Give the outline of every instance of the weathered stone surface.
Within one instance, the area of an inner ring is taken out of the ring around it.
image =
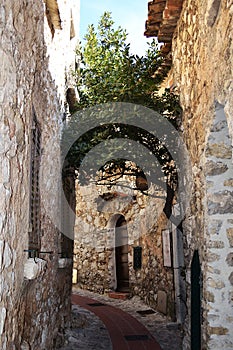
[[[223,335],[227,334],[229,331],[227,328],[221,327],[210,327],[209,330],[210,330],[210,334]]]
[[[208,291],[206,293],[206,297],[209,302],[213,303],[215,300],[214,294]]]
[[[6,313],[7,313],[5,308],[3,307],[1,307],[0,310],[0,337],[3,333],[4,325],[5,325]]]
[[[211,235],[215,235],[219,234],[219,232],[222,226],[223,222],[220,220],[211,220],[209,226],[209,234]]]
[[[229,280],[232,286],[233,286],[233,273],[232,271],[229,277]]]
[[[148,197],[137,191],[134,195],[135,199],[127,202],[120,200],[116,196],[113,200],[111,195],[117,192],[113,187],[111,191],[103,186],[99,190],[94,184],[89,186],[89,189],[81,187],[77,181],[76,192],[78,205],[76,209],[77,213],[75,229],[74,256],[74,268],[77,269],[78,285],[82,288],[97,292],[106,293],[117,288],[116,265],[116,254],[115,249],[117,233],[116,223],[120,213],[124,216],[127,223],[128,247],[129,291],[131,295],[137,295],[144,299],[151,306],[157,307],[157,294],[159,289],[168,291],[168,316],[173,317],[174,311],[174,297],[171,292],[174,289],[172,269],[165,269],[163,259],[162,230],[166,228],[168,223],[166,216],[162,212],[165,203],[164,199],[149,198],[150,205],[147,205]],[[134,261],[134,246],[142,246],[142,266],[140,270],[135,270],[133,265]],[[109,211],[106,210],[96,211],[95,204],[101,193],[106,193],[111,200],[107,200],[105,206],[112,209]],[[123,180],[130,185],[135,179],[127,177]],[[126,193],[121,192],[122,199]]]
[[[208,252],[207,255],[207,262],[212,262],[220,260],[220,255],[214,253]]]
[[[209,156],[213,156],[217,158],[226,159],[231,159],[232,155],[232,147],[224,144],[209,144],[209,145],[206,151],[206,155]]]
[[[183,111],[183,136],[188,149],[193,171],[193,187],[191,201],[190,216],[194,218],[190,235],[188,248],[192,251],[198,247],[203,267],[203,284],[204,296],[207,289],[212,295],[209,300],[203,299],[202,304],[203,309],[202,340],[203,349],[231,349],[233,342],[232,325],[224,321],[228,317],[232,317],[232,308],[233,298],[229,291],[229,276],[232,270],[230,252],[233,242],[230,231],[226,232],[226,228],[232,223],[233,207],[232,192],[230,188],[233,170],[232,161],[233,123],[232,74],[233,63],[232,54],[233,50],[232,1],[226,2],[211,0],[204,2],[200,0],[184,0],[183,9],[176,33],[173,39],[173,82],[177,87]],[[190,349],[190,314],[189,312],[184,326],[185,334],[183,345],[184,350]],[[217,250],[212,245],[208,246],[205,243],[217,235],[226,247]],[[221,280],[215,279],[210,279],[216,269],[221,271],[224,267],[224,273],[215,276],[221,276]],[[224,325],[225,330],[209,329],[210,322],[218,326]],[[200,193],[202,206],[197,204],[197,198],[196,193]],[[187,252],[187,264],[189,266],[191,253]],[[190,291],[188,291],[187,302],[190,303]],[[216,317],[216,321],[210,320],[210,315]],[[205,268],[207,264],[211,265],[212,269]],[[223,186],[229,191],[224,192]],[[213,219],[220,221],[213,223]],[[198,175],[197,168],[201,170]],[[220,336],[214,335],[216,331]],[[222,321],[217,325],[218,320]]]
[[[233,247],[233,228],[229,228],[228,230],[227,228],[227,236],[229,241],[230,247]]]
[[[232,178],[224,181],[224,186],[226,186],[233,187],[233,179]]]
[[[221,162],[215,162],[211,160],[207,161],[205,168],[207,169],[205,171],[207,176],[212,176],[222,174],[224,173],[228,170],[228,166],[225,164]]]
[[[227,121],[225,120],[220,120],[222,121],[218,121],[215,123],[214,124],[211,128],[210,131],[213,132],[218,132],[222,130],[227,127]]]
[[[230,291],[229,294],[228,301],[229,299],[229,304],[233,305],[233,291]]]
[[[233,266],[233,253],[229,253],[227,256],[226,261],[229,266]]]
[[[224,242],[220,241],[209,241],[208,243],[208,247],[211,248],[220,249],[224,248]]]
[[[208,199],[208,211],[209,215],[218,214],[216,213],[222,214],[233,213],[233,192],[227,191],[217,193],[209,194]]]
[[[8,268],[12,263],[12,251],[8,243],[6,242],[5,241],[4,249],[2,265],[3,265],[3,268]]]
[[[61,248],[61,241],[53,218],[61,218],[59,192],[61,168],[60,159],[60,139],[63,126],[64,114],[69,111],[66,102],[66,89],[70,83],[69,79],[70,69],[75,63],[75,41],[70,41],[70,26],[71,6],[78,10],[77,1],[69,0],[65,2],[59,1],[59,9],[63,24],[63,29],[54,33],[53,37],[47,21],[44,1],[23,1],[1,0],[0,13],[1,60],[0,75],[0,161],[1,165],[0,174],[0,311],[0,349],[53,349],[53,341],[57,334],[59,328],[62,330],[69,319],[70,302],[69,297],[71,286],[70,280],[71,270],[58,271],[58,254]],[[30,282],[24,279],[24,265],[28,257],[27,251],[29,244],[30,218],[30,179],[32,139],[32,128],[35,113],[41,129],[41,146],[43,150],[40,161],[40,184],[41,206],[38,220],[41,224],[40,238],[42,251],[52,251],[52,254],[40,254],[40,258],[46,260],[47,268],[36,278]],[[72,16],[76,17],[76,11]]]
[[[224,282],[220,280],[214,280],[213,278],[209,278],[207,282],[207,284],[208,286],[213,288],[216,289],[223,289],[225,286]]]

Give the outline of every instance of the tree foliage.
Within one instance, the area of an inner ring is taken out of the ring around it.
[[[85,36],[85,44],[78,49],[78,55],[80,59],[80,64],[76,72],[77,83],[80,99],[78,109],[84,108],[107,102],[129,102],[139,104],[148,107],[166,115],[169,119],[173,120],[177,118],[180,111],[177,97],[173,94],[166,91],[161,97],[157,94],[161,81],[164,79],[165,71],[161,74],[154,74],[162,64],[164,59],[160,53],[157,43],[154,39],[149,46],[145,56],[140,57],[130,52],[130,44],[127,43],[127,34],[125,30],[120,27],[114,29],[114,22],[109,12],[105,12],[100,20],[96,31],[94,25],[90,25]]]
[[[154,74],[161,66],[164,59],[160,53],[158,46],[155,40],[149,45],[145,56],[141,57],[130,52],[130,46],[127,42],[127,32],[119,26],[116,30],[110,13],[106,12],[100,19],[97,30],[94,25],[90,25],[85,36],[85,43],[77,49],[79,64],[75,72],[80,101],[77,106],[77,111],[84,110],[90,107],[111,102],[128,102],[147,107],[163,115],[175,125],[181,111],[176,95],[167,90],[161,97],[157,93],[166,73],[163,69],[163,74]],[[100,126],[84,134],[75,142],[68,155],[67,162],[78,169],[86,154],[94,147],[105,140],[117,138],[127,138],[139,142],[157,157],[167,179],[174,178],[170,183],[177,184],[177,174],[169,152],[149,133],[138,128],[130,127],[126,125],[117,125],[113,124]],[[111,185],[111,176],[117,173],[121,176],[127,174],[136,176],[143,171],[138,166],[129,169],[129,162],[125,159],[113,159],[102,163],[102,177],[99,182],[107,180]],[[74,116],[72,123],[78,123]]]

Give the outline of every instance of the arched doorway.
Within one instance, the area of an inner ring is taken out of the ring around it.
[[[128,292],[129,290],[129,277],[128,254],[128,237],[127,226],[125,218],[121,215],[117,221],[116,223],[115,238],[115,253],[116,275],[116,290],[120,292]]]

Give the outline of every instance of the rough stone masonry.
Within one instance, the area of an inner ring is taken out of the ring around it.
[[[78,26],[79,5],[77,1],[66,1],[65,5],[60,1],[28,1],[2,0],[0,8],[0,36],[1,42],[0,55],[1,59],[0,82],[0,160],[1,164],[0,175],[1,194],[0,199],[0,348],[5,350],[16,349],[53,349],[58,329],[62,329],[69,318],[70,304],[69,300],[71,267],[59,268],[60,238],[58,230],[48,213],[48,208],[58,217],[60,205],[58,186],[61,172],[60,155],[60,137],[64,115],[68,110],[65,97],[69,84],[69,73],[74,63],[74,50],[77,37],[71,37],[71,10]],[[40,205],[38,218],[41,223],[39,235],[40,249],[39,257],[30,260],[28,252],[29,242],[29,234],[33,235],[29,220],[35,222],[35,218],[30,217],[30,203],[36,204],[31,197],[34,190],[30,187],[32,163],[32,135],[33,119],[37,120],[41,132],[40,149],[40,168],[38,173],[40,184]],[[59,29],[57,22],[62,23]]]
[[[187,266],[191,264],[192,256],[195,249],[199,251],[203,280],[202,306],[203,310],[202,335],[202,349],[233,349],[233,266],[232,261],[233,247],[232,243],[233,221],[233,172],[232,153],[233,129],[233,2],[225,0],[219,1],[209,0],[205,2],[197,0],[193,1],[185,0],[178,24],[172,41],[173,69],[174,83],[177,87],[180,95],[183,112],[183,135],[188,148],[192,167],[189,171],[189,176],[193,176],[192,199],[190,210],[186,218],[185,227],[188,244],[186,255]],[[186,321],[186,335],[183,346],[185,350],[190,348],[190,334],[192,327],[192,316],[189,311]],[[189,289],[188,306],[190,304],[191,281],[187,278]]]

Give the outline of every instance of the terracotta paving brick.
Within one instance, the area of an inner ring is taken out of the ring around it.
[[[72,294],[72,303],[80,306],[92,312],[101,319],[101,320],[105,325],[109,333],[111,339],[112,345],[112,350],[162,350],[159,344],[145,327],[140,322],[130,315],[123,311],[110,305],[106,304],[100,304],[97,300],[75,294]]]

